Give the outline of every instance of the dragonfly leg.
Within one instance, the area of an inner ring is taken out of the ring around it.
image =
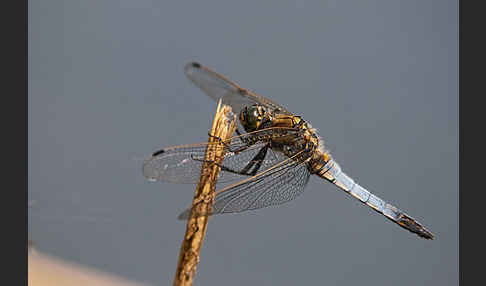
[[[233,173],[241,175],[252,176],[256,175],[260,169],[263,163],[269,147],[269,145],[265,145],[265,146],[260,149],[260,150],[241,171],[234,170],[230,168],[224,166],[220,166],[222,170]],[[252,171],[248,171],[253,167],[254,167]]]
[[[264,146],[255,156],[241,171],[234,170],[230,168],[223,166],[220,165],[221,169],[221,170],[241,175],[249,176],[253,176],[257,174],[257,173],[260,169],[262,165],[268,149],[268,146]],[[255,168],[250,172],[248,171],[253,167]]]
[[[229,149],[230,147],[227,143],[223,141],[220,137],[213,135],[209,132],[208,131],[208,136],[211,138],[215,138],[217,140],[227,148]]]
[[[250,146],[251,144],[248,139],[249,138],[244,137],[241,132],[240,132],[238,128],[234,131],[237,133],[238,137],[242,143],[247,144],[245,145]]]
[[[231,149],[231,146],[225,142],[222,141],[219,137],[212,135],[208,133],[209,136],[217,139],[226,147],[227,147],[229,152],[236,153],[236,154],[247,149],[248,148],[252,145],[250,140],[244,136],[242,136],[242,133],[237,129],[234,131],[237,133],[239,140],[246,146],[242,146],[234,149]]]
[[[236,132],[239,137],[240,135],[240,141],[241,139],[243,143],[244,143],[241,137],[242,135],[241,131],[240,133],[238,126],[235,131]]]
[[[217,163],[211,160],[207,160],[195,158],[192,154],[191,157],[192,159],[198,161],[205,162],[218,165],[223,171],[229,172],[241,175],[252,176],[256,175],[257,171],[258,172],[262,165],[265,157],[267,153],[269,147],[270,146],[266,145],[265,146],[260,149],[260,150],[246,166],[240,171],[234,170],[232,169]],[[254,169],[250,172],[248,171],[255,165]]]
[[[251,144],[248,140],[243,140],[241,134],[237,129],[236,131],[238,135],[240,135],[239,139],[247,146],[242,146],[235,149],[231,149],[231,147],[228,143],[223,141],[220,137],[213,135],[208,132],[208,136],[217,140],[226,147],[229,152],[238,153],[245,150],[252,145]]]
[[[265,145],[265,146],[260,149],[260,150],[255,156],[239,173],[245,175],[254,176],[258,172],[262,165],[268,150],[269,146],[270,145]],[[254,166],[256,167],[251,172],[247,172]]]

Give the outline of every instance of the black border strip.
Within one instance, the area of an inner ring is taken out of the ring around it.
[[[27,197],[28,177],[27,144],[28,124],[27,117],[28,107],[27,103],[28,81],[28,0],[21,1],[4,1],[1,10],[4,14],[0,18],[3,30],[1,43],[2,51],[2,85],[3,90],[1,99],[2,115],[2,151],[8,158],[8,162],[2,161],[3,170],[2,175],[2,245],[7,255],[4,259],[5,265],[3,270],[2,285],[27,285],[28,265],[28,220]]]

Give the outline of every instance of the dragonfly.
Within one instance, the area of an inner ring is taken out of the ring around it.
[[[233,137],[218,144],[208,142],[170,147],[154,152],[143,162],[142,173],[149,181],[160,181],[176,183],[198,183],[202,165],[205,161],[205,153],[225,148],[226,152],[222,161],[219,165],[221,171],[217,182],[225,182],[230,184],[216,191],[211,212],[199,215],[209,215],[229,213],[236,213],[284,204],[294,199],[303,193],[311,175],[321,178],[348,194],[401,227],[425,239],[433,239],[434,235],[416,220],[401,210],[371,193],[346,174],[325,147],[322,139],[310,123],[273,101],[238,85],[224,76],[197,62],[189,62],[184,67],[185,75],[209,97],[232,107],[232,111],[238,115],[239,124]],[[178,219],[188,219],[191,210],[187,208]]]

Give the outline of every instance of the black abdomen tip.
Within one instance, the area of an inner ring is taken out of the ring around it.
[[[153,158],[154,157],[158,155],[162,154],[166,151],[163,149],[158,151],[157,151],[152,154]]]
[[[434,235],[419,223],[412,218],[405,214],[403,214],[398,218],[397,223],[404,228],[414,233],[415,233],[421,237],[427,239],[434,239]]]

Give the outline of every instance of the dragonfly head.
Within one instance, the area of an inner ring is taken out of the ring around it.
[[[264,106],[256,104],[249,106],[247,106],[241,110],[239,117],[240,121],[246,132],[250,132],[255,131],[259,129],[267,114],[267,112]]]

